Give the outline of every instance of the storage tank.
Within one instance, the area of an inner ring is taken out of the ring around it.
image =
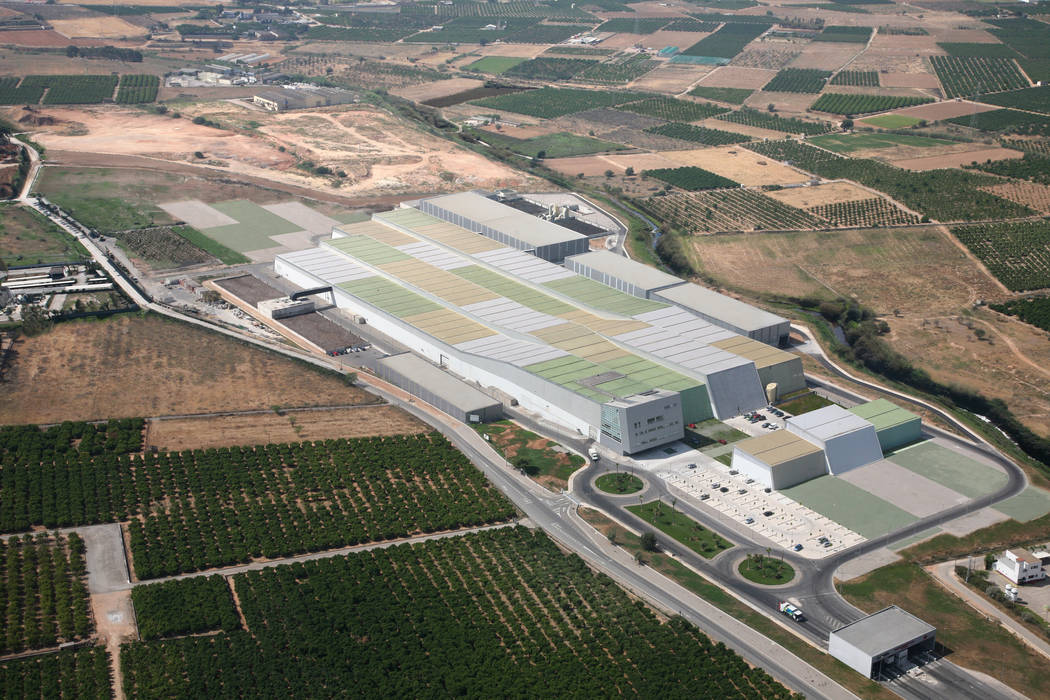
[[[778,397],[778,384],[775,382],[771,382],[766,385],[765,390],[767,401],[771,404],[775,403]]]

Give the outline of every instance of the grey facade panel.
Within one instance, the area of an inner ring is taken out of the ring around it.
[[[872,677],[880,668],[883,663],[892,663],[912,651],[932,649],[935,643],[935,628],[896,606],[891,606],[832,632],[829,636],[829,654],[868,677]]]
[[[684,438],[684,423],[680,395],[676,392],[664,390],[655,390],[602,404],[602,430],[599,443],[625,454],[632,454]]]
[[[477,422],[488,422],[502,418],[502,407],[500,403],[461,380],[412,353],[404,353],[378,360],[376,364],[378,375],[436,407],[464,422],[471,422],[471,416],[477,416]]]

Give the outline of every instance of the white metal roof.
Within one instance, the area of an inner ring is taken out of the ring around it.
[[[581,234],[564,227],[554,224],[490,199],[475,192],[463,192],[427,198],[432,204],[452,213],[502,232],[529,245],[539,247],[582,238]]]
[[[687,283],[655,292],[656,297],[713,318],[721,320],[745,331],[752,331],[780,324],[789,323],[787,319],[706,288],[690,283]]]
[[[456,254],[429,242],[421,241],[419,242],[396,246],[397,249],[419,260],[430,264],[443,270],[450,270],[474,264],[464,257]]]
[[[866,420],[837,405],[832,405],[793,417],[787,418],[787,423],[804,431],[819,439],[826,441],[845,434],[868,429],[874,430],[874,426]]]
[[[754,366],[751,361],[715,347],[702,344],[666,331],[649,328],[644,328],[614,336],[615,339],[691,370],[706,375],[712,374],[732,368],[749,365]]]
[[[559,279],[576,276],[575,273],[563,267],[513,248],[502,248],[493,250],[476,253],[475,257],[491,265],[511,274],[535,283],[540,284]]]
[[[679,307],[673,305],[664,308],[635,315],[633,318],[663,329],[675,334],[708,344],[718,341],[738,337],[738,334],[711,323]]]
[[[606,250],[599,250],[567,257],[564,266],[569,267],[571,261],[608,275],[614,278],[631,284],[642,289],[649,290],[668,287],[684,283],[684,280],[647,265]]]
[[[374,272],[353,262],[348,258],[326,247],[318,247],[281,254],[276,256],[298,266],[306,272],[324,280],[327,284],[333,284],[376,276]]]
[[[536,311],[505,297],[501,297],[463,306],[463,309],[475,315],[490,324],[503,327],[510,330],[527,333],[544,328],[565,323],[564,319]]]
[[[913,641],[935,631],[934,627],[896,606],[890,606],[830,633],[840,638],[872,657],[877,656]]]
[[[568,355],[566,352],[545,344],[526,342],[511,338],[503,333],[489,336],[457,344],[455,347],[463,351],[522,367]]]

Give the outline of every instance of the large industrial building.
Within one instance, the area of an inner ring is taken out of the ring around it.
[[[472,192],[424,199],[372,217],[370,221],[337,227],[319,247],[276,256],[275,271],[303,288],[332,286],[336,303],[406,347],[510,405],[520,405],[625,455],[681,439],[685,424],[736,415],[765,405],[768,384],[785,393],[805,388],[800,358],[729,330],[673,303],[629,294],[553,262],[587,251],[586,237]]]
[[[769,488],[784,489],[826,474],[839,475],[852,469],[876,462],[883,458],[884,452],[921,439],[921,418],[885,400],[881,399],[847,409],[833,405],[785,419],[785,430],[742,440],[734,444],[731,466]]]
[[[869,678],[878,678],[888,665],[900,667],[906,660],[934,650],[936,629],[918,618],[896,606],[891,606],[832,632],[829,637],[829,653],[850,667]]]

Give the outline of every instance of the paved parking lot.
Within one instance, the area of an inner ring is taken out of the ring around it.
[[[804,545],[800,555],[812,558],[821,558],[863,541],[864,537],[778,492],[766,493],[758,482],[748,483],[747,476],[730,474],[730,468],[704,455],[692,452],[653,465],[652,474],[663,479],[673,490],[699,508],[710,508],[781,547],[790,548],[797,544]],[[829,538],[833,546],[825,547],[818,541],[821,536]],[[708,494],[707,500],[701,500],[702,494]],[[749,518],[753,519],[752,523],[744,522]],[[764,512],[773,512],[765,517]]]

